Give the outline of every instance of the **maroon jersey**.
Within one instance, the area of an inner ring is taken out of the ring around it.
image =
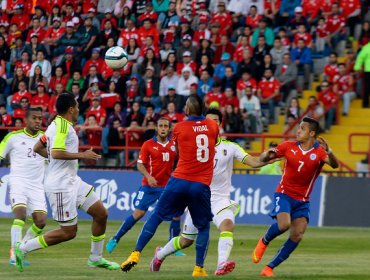
[[[302,149],[299,142],[295,141],[287,141],[280,144],[275,148],[276,156],[279,157],[285,157],[285,163],[282,178],[275,192],[283,193],[294,199],[302,201],[308,201],[313,188],[314,183],[321,171],[327,157],[327,154],[323,148],[316,142],[312,148],[306,151]]]

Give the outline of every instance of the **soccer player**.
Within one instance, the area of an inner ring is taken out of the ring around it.
[[[276,148],[271,148],[264,152],[260,156],[260,160],[264,162],[270,161],[271,159],[285,157],[285,163],[282,178],[276,190],[275,197],[275,207],[270,215],[278,221],[271,225],[264,236],[259,240],[257,245],[252,254],[252,261],[256,263],[260,262],[265,251],[269,243],[275,238],[290,229],[290,234],[288,240],[284,243],[270,263],[261,271],[261,276],[274,277],[273,269],[288,258],[298,245],[302,238],[309,221],[310,205],[310,194],[312,191],[314,183],[325,163],[334,168],[338,168],[338,162],[335,156],[325,140],[317,136],[319,129],[319,124],[317,120],[305,116],[300,124],[297,133],[296,141],[287,141],[280,144]]]
[[[233,169],[233,161],[236,159],[246,165],[253,167],[260,167],[266,164],[261,162],[258,157],[249,156],[238,144],[226,140],[219,137],[216,146],[216,152],[214,160],[214,169],[212,181],[210,186],[211,192],[211,205],[214,223],[220,231],[220,235],[218,245],[218,265],[214,275],[224,275],[233,271],[236,262],[228,260],[233,246],[233,234],[235,223],[235,215],[239,212],[240,206],[235,202],[230,200],[231,184],[231,180]],[[188,247],[193,244],[198,232],[194,226],[189,213],[187,213],[183,229],[182,236],[175,237],[166,244],[164,248],[157,247],[150,266],[150,271],[159,271],[162,263],[167,256],[181,249]],[[205,118],[215,120],[219,127],[222,125],[222,114],[219,110],[212,108],[207,111]]]
[[[45,166],[45,159],[34,152],[33,147],[43,134],[40,130],[42,121],[42,112],[41,108],[31,108],[27,110],[25,117],[26,126],[24,129],[8,133],[0,144],[0,157],[4,159],[9,155],[10,159],[10,173],[9,178],[10,192],[9,190],[11,204],[14,217],[13,223],[11,229],[11,240],[10,261],[11,266],[16,264],[14,251],[16,243],[22,241],[22,230],[24,226],[27,215],[27,211],[32,214],[33,224],[27,231],[23,239],[25,241],[40,235],[46,223],[47,212],[43,181],[43,177]]]
[[[134,203],[135,209],[132,215],[128,216],[119,229],[106,245],[106,249],[110,253],[115,249],[119,241],[145,214],[150,206],[154,204],[159,198],[171,175],[174,165],[176,157],[176,150],[174,141],[169,139],[170,127],[170,121],[165,118],[160,118],[157,122],[156,131],[158,134],[151,139],[146,141],[142,146],[138,160],[137,167],[138,171],[143,175],[142,184],[136,196]],[[171,222],[170,231],[171,238],[179,235],[180,231],[180,218],[176,218]]]
[[[202,115],[204,105],[199,96],[192,95],[186,100],[185,111],[188,117],[187,120],[176,124],[173,130],[173,138],[177,147],[179,160],[176,168],[173,174],[165,188],[152,215],[145,224],[137,241],[135,249],[131,254],[128,259],[121,264],[121,269],[126,272],[132,269],[139,261],[141,252],[153,236],[160,223],[164,220],[168,220],[182,215],[187,206],[195,226],[198,230],[196,246],[196,263],[192,276],[208,276],[203,266],[208,246],[210,225],[209,224],[212,219],[212,214],[210,200],[211,195],[209,186],[211,182],[213,174],[213,164],[215,152],[215,147],[217,140],[219,131],[217,123],[209,119],[205,119]]]
[[[87,263],[89,267],[98,267],[113,270],[120,268],[118,264],[105,260],[102,256],[107,218],[108,214],[102,203],[94,191],[94,188],[81,180],[77,173],[77,165],[79,159],[91,160],[96,160],[101,157],[90,149],[83,152],[78,152],[79,143],[78,138],[73,126],[77,121],[79,111],[78,104],[72,94],[60,94],[56,102],[57,116],[54,121],[50,124],[44,136],[34,145],[34,151],[40,155],[49,159],[49,164],[44,181],[44,186],[46,194],[52,210],[53,218],[59,223],[60,228],[26,241],[18,242],[15,249],[16,261],[19,271],[23,271],[23,262],[25,254],[39,249],[43,249],[72,239],[76,236],[77,230],[77,208],[80,208],[87,212],[93,219],[92,223],[91,252]]]

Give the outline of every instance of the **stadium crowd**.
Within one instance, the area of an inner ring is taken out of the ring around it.
[[[122,146],[128,138],[128,145],[140,147],[144,140],[151,138],[154,133],[155,121],[161,116],[168,118],[174,123],[184,120],[183,106],[187,95],[196,94],[203,98],[207,107],[220,108],[224,115],[224,133],[258,133],[263,131],[265,125],[276,122],[276,116],[282,107],[286,115],[286,127],[291,124],[307,110],[309,115],[321,121],[323,130],[328,131],[335,119],[338,101],[343,100],[342,115],[347,115],[351,100],[360,94],[361,88],[357,73],[354,69],[356,53],[345,46],[356,40],[361,48],[370,41],[370,18],[367,1],[353,0],[252,0],[83,0],[37,0],[33,1],[17,0],[1,0],[0,20],[0,111],[3,126],[22,127],[26,110],[29,106],[42,107],[46,126],[56,114],[55,103],[60,93],[69,92],[75,95],[80,107],[78,130],[83,143],[95,146]],[[302,91],[311,87],[316,61],[325,61],[324,73],[321,85],[315,90],[317,94],[311,96],[308,108],[301,108],[297,97]],[[107,49],[116,45],[123,47],[127,52],[129,61],[123,70],[114,70],[105,65],[104,56]],[[115,157],[117,152],[105,150],[108,155]],[[345,57],[345,63],[338,63],[338,56]]]

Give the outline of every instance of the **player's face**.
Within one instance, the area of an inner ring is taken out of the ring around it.
[[[170,129],[170,125],[169,121],[165,120],[159,120],[157,124],[157,133],[160,137],[165,138],[167,138],[169,134]]]
[[[214,120],[218,125],[219,126],[221,125],[220,120],[218,115],[214,114],[207,114],[206,117],[208,119]]]
[[[309,124],[306,122],[301,122],[298,128],[297,133],[297,141],[304,142],[308,140],[309,138],[314,137],[314,132],[312,131],[310,131]]]
[[[42,122],[42,112],[31,112],[29,116],[26,119],[26,125],[28,129],[32,132],[36,132],[39,130],[40,130]]]

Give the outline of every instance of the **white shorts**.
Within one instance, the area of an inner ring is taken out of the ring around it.
[[[26,207],[29,215],[35,212],[42,212],[47,213],[47,208],[44,189],[25,185],[24,183],[11,183],[9,189],[9,194],[12,210],[20,206]]]
[[[241,207],[237,203],[227,198],[221,197],[211,201],[211,206],[213,215],[214,215],[213,219],[213,223],[214,223],[218,229],[224,220],[229,219],[235,224],[235,217],[238,213]],[[198,232],[197,228],[193,224],[190,212],[187,211],[182,232],[182,236],[190,240],[195,240]]]
[[[77,224],[77,209],[82,208],[86,213],[93,204],[99,200],[92,186],[86,183],[79,179],[78,186],[71,191],[67,192],[46,192],[47,197],[51,207],[53,219],[58,222],[62,226],[71,226]]]

